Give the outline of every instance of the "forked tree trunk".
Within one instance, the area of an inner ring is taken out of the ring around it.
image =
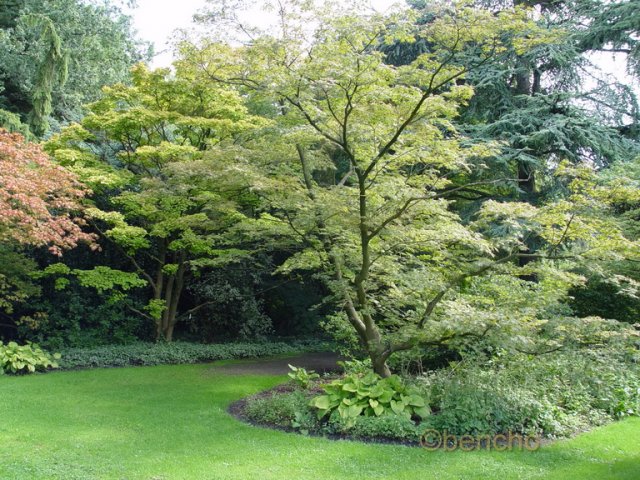
[[[367,352],[371,360],[374,372],[384,378],[389,377],[391,372],[386,363],[388,357],[390,353],[384,349],[380,332],[374,320],[366,311],[368,301],[365,284],[371,262],[369,252],[369,247],[366,228],[362,222],[361,230],[363,266],[355,281],[355,300],[353,297],[351,288],[346,285],[342,273],[342,266],[340,257],[333,250],[332,240],[326,235],[321,234],[321,240],[333,266],[334,278],[338,284],[342,284],[342,295],[348,320],[357,332],[361,344]],[[313,201],[317,200],[313,186],[313,182],[303,147],[300,145],[296,145],[309,198]],[[366,218],[366,195],[363,177],[359,177],[359,185],[361,192],[360,201],[361,221],[364,222]],[[325,224],[322,215],[318,213],[316,220],[320,232],[325,231]]]
[[[168,275],[160,268],[157,275],[154,299],[163,301],[165,305],[165,309],[156,324],[156,341],[163,341],[171,342],[173,338],[174,327],[177,322],[178,315],[178,308],[181,296],[184,289],[186,266],[184,259],[184,255],[180,255],[178,268],[175,274]]]

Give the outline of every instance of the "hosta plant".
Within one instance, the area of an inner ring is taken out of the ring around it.
[[[43,350],[36,344],[19,345],[15,342],[10,342],[5,345],[0,340],[0,374],[7,373],[32,373],[38,370],[43,370],[49,368],[58,368],[57,360],[61,357],[59,353],[51,355]]]
[[[310,401],[309,405],[317,410],[318,418],[336,414],[348,424],[353,423],[360,416],[379,416],[387,414],[401,415],[409,418],[418,417],[422,419],[430,415],[430,410],[425,400],[416,389],[405,385],[400,377],[393,375],[384,379],[378,375],[371,372],[363,376],[352,374],[323,386],[325,394],[315,397]]]
[[[297,385],[304,389],[307,389],[312,381],[319,378],[319,374],[312,370],[308,371],[304,368],[295,366],[288,364],[291,371],[288,373],[288,377],[292,379]]]

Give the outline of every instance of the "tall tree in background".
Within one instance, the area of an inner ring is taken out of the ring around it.
[[[82,112],[82,105],[98,98],[101,86],[120,82],[127,78],[130,67],[142,58],[141,45],[134,39],[128,17],[124,16],[116,7],[108,3],[99,4],[87,3],[77,0],[35,0],[27,2],[18,0],[2,0],[0,6],[0,109],[16,114],[29,125],[34,134],[41,136],[48,130],[50,121],[67,122],[80,119]]]
[[[512,47],[502,60],[476,70],[465,79],[477,92],[460,119],[460,127],[470,136],[499,140],[505,143],[494,164],[495,168],[516,168],[520,179],[521,200],[535,202],[537,196],[546,194],[553,183],[546,175],[561,158],[576,163],[588,163],[601,166],[632,158],[638,153],[638,145],[620,133],[633,131],[640,118],[636,98],[630,87],[605,76],[590,59],[589,54],[598,48],[595,41],[587,41],[599,27],[597,18],[607,2],[587,1],[571,2],[515,0],[474,2],[492,12],[515,6],[530,8],[529,15],[541,28],[562,33],[558,41],[522,51]],[[386,49],[390,62],[400,64],[410,60],[428,46],[424,44],[405,44]],[[421,1],[410,1],[426,23],[432,18],[429,3]],[[604,40],[600,47],[606,48]]]
[[[497,194],[505,198],[515,198],[538,206],[549,198],[560,198],[568,193],[554,174],[556,167],[565,159],[576,165],[587,165],[599,169],[617,163],[631,160],[640,153],[639,136],[640,112],[636,96],[631,86],[602,72],[594,55],[614,49],[632,51],[636,43],[633,24],[638,16],[630,11],[632,2],[606,2],[590,0],[571,2],[536,0],[480,0],[472,3],[493,13],[515,7],[527,8],[528,16],[543,30],[560,32],[555,41],[523,50],[508,45],[503,59],[474,70],[464,80],[474,88],[475,94],[457,121],[458,128],[470,138],[500,141],[501,147],[492,158],[487,159],[489,169],[475,173],[475,180],[479,181],[498,171],[517,176],[519,180],[517,192],[482,187],[466,193],[467,204],[461,207],[471,211],[486,197]],[[404,64],[430,47],[426,43],[400,43],[384,48],[390,63]],[[419,24],[433,21],[433,4],[419,0],[407,2],[420,14]],[[626,22],[613,21],[611,12],[623,10],[630,14]],[[532,235],[526,242],[533,251],[540,239]],[[475,56],[471,49],[468,53],[471,62]],[[523,265],[529,260],[521,259]]]

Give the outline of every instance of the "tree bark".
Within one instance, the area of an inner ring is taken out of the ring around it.
[[[366,312],[367,300],[366,288],[364,283],[368,277],[370,265],[369,238],[367,223],[367,211],[365,177],[362,172],[358,172],[360,195],[361,227],[362,267],[354,283],[356,294],[355,302],[343,278],[340,258],[333,250],[330,238],[323,234],[320,235],[323,246],[333,265],[334,271],[334,277],[342,286],[342,295],[344,299],[344,305],[348,320],[355,329],[361,344],[366,350],[372,362],[374,372],[385,378],[392,375],[386,363],[389,354],[384,350],[380,333],[371,315]],[[313,187],[313,182],[303,147],[296,144],[297,151],[301,163],[304,181],[310,199],[315,202],[316,196]],[[324,221],[319,213],[316,220],[320,232],[324,231]]]
[[[168,342],[172,342],[174,329],[177,322],[177,314],[179,302],[184,288],[184,277],[186,269],[186,265],[183,261],[178,268],[171,297],[168,301],[168,309],[167,322],[164,333],[165,340]]]

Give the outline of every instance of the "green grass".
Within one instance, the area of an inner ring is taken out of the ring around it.
[[[536,452],[428,452],[419,448],[368,444],[312,438],[248,426],[229,416],[225,410],[230,401],[280,383],[285,377],[229,376],[212,372],[209,365],[183,365],[63,372],[23,377],[0,377],[0,479],[36,480],[41,479],[142,479],[146,480],[199,479],[422,479],[583,479],[587,478],[637,480],[640,476],[640,419],[630,419],[597,429],[574,439],[549,445]]]

